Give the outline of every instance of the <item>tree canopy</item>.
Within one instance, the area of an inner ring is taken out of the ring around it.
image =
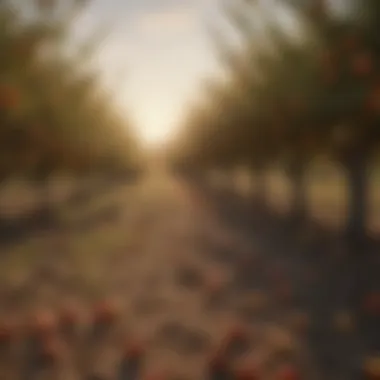
[[[376,29],[380,16],[380,5],[375,0],[353,1],[338,11],[331,7],[330,2],[318,0],[306,2],[285,0],[272,5],[257,2],[227,1],[222,4],[226,18],[239,34],[242,47],[235,48],[228,41],[228,34],[218,30],[213,35],[218,55],[228,78],[225,85],[214,84],[207,98],[207,106],[201,104],[189,118],[182,138],[187,148],[179,151],[175,159],[184,166],[192,166],[201,169],[207,161],[217,167],[225,167],[244,163],[257,173],[275,164],[280,164],[286,169],[295,187],[295,191],[300,198],[304,173],[310,161],[322,155],[338,161],[346,168],[350,185],[352,219],[356,229],[361,228],[363,235],[366,177],[365,172],[367,163],[378,150],[380,102],[379,62],[380,40]],[[284,8],[297,22],[297,30],[289,32],[281,21]]]
[[[1,174],[2,178],[17,173],[42,177],[55,170],[73,172],[119,170],[137,165],[138,153],[136,143],[127,118],[115,107],[111,94],[105,90],[101,83],[100,74],[88,64],[98,45],[99,37],[96,33],[68,54],[66,47],[73,22],[86,4],[82,1],[68,2],[48,0],[36,1],[31,8],[21,6],[14,0],[10,0],[0,3],[0,44],[1,48],[0,71],[0,110]]]

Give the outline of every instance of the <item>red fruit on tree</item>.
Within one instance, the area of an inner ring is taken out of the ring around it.
[[[287,366],[280,368],[280,370],[276,373],[275,380],[300,380],[301,378],[298,370],[292,366],[288,365],[290,366]]]
[[[244,346],[249,343],[249,332],[245,326],[240,324],[235,324],[237,325],[233,325],[228,329],[226,334],[222,340],[221,345],[222,343],[222,348],[229,356],[230,350],[235,351],[235,348],[240,347],[240,344]]]

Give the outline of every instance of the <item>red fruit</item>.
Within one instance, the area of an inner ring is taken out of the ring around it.
[[[79,313],[77,309],[74,305],[70,304],[68,304],[63,306],[60,312],[60,322],[64,325],[74,325],[78,322],[79,318]]]
[[[42,354],[44,359],[51,361],[55,361],[61,358],[63,354],[63,346],[57,337],[50,337],[43,341],[42,350]]]
[[[17,107],[20,101],[20,96],[18,90],[13,87],[5,85],[0,85],[0,109],[4,109],[11,110]]]
[[[142,342],[136,341],[132,342],[130,342],[126,343],[124,351],[124,357],[127,358],[138,358],[144,355],[146,350]]]
[[[259,376],[256,369],[254,368],[250,368],[242,367],[244,368],[237,369],[235,373],[235,377],[233,377],[237,380],[258,380],[259,378]]]
[[[227,364],[227,360],[223,350],[219,348],[219,350],[210,356],[207,362],[207,367],[212,371],[219,370],[223,370],[226,368]]]
[[[217,274],[212,274],[208,279],[206,283],[206,289],[207,293],[212,294],[214,294],[218,292],[222,289],[223,285],[223,282],[221,276]]]
[[[300,380],[301,378],[298,371],[292,366],[285,366],[278,371],[275,377],[275,380]]]
[[[39,335],[50,335],[56,331],[57,323],[56,317],[55,316],[52,312],[48,311],[38,311],[32,318],[32,323],[31,327],[33,332]]]
[[[114,322],[118,314],[118,311],[116,305],[112,302],[108,300],[105,300],[96,305],[94,313],[95,315],[95,322],[98,323],[110,323]]]
[[[238,345],[248,343],[249,339],[249,333],[246,328],[242,325],[236,325],[234,326],[233,326],[228,330],[221,343],[221,348],[224,352],[228,352],[233,347],[237,344]]]
[[[236,341],[237,340],[246,339],[248,335],[248,332],[245,326],[238,324],[231,326],[226,335],[225,340],[228,342]]]
[[[11,325],[10,321],[4,320],[5,321],[0,321],[0,344],[3,343],[7,343],[12,339],[13,333],[14,333],[12,323]]]

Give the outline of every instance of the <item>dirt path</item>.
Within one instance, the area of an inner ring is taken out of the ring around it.
[[[116,202],[119,212],[115,218],[109,218],[85,231],[66,230],[54,236],[36,237],[41,256],[35,256],[34,265],[25,266],[13,275],[13,284],[5,283],[9,294],[20,294],[17,299],[4,304],[4,316],[21,322],[15,329],[21,332],[30,311],[49,308],[56,312],[62,304],[74,299],[83,326],[88,329],[93,317],[92,304],[103,298],[115,301],[119,308],[118,320],[114,331],[95,343],[88,340],[89,330],[83,330],[77,341],[66,344],[65,354],[59,360],[60,378],[70,380],[80,378],[94,372],[109,380],[116,379],[117,368],[125,339],[141,341],[147,350],[144,372],[165,371],[170,374],[169,378],[184,379],[206,379],[206,361],[227,337],[244,341],[229,354],[232,363],[249,360],[249,365],[257,367],[263,379],[274,379],[274,374],[282,365],[290,364],[309,373],[305,378],[312,379],[310,365],[303,350],[300,335],[295,334],[294,327],[300,328],[302,321],[289,323],[260,279],[260,274],[265,268],[259,266],[260,252],[256,252],[247,242],[224,227],[204,202],[183,185],[169,178],[153,178],[139,185],[133,195],[123,196],[123,188],[113,195],[112,202]],[[12,360],[5,361],[3,368],[9,380],[20,378],[20,371],[10,367],[20,360],[21,344],[19,339],[13,343]],[[57,374],[44,375],[48,379],[56,378]]]

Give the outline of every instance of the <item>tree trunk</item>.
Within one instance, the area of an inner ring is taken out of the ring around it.
[[[256,169],[253,173],[254,181],[254,186],[253,201],[258,205],[264,208],[267,202],[267,188],[265,170],[260,169]]]
[[[367,219],[368,181],[368,157],[365,155],[358,155],[351,158],[344,163],[347,171],[347,175],[349,196],[348,217],[346,227],[346,237],[351,250],[357,252],[361,250],[367,239],[366,226]]]
[[[234,171],[229,168],[228,168],[224,170],[223,181],[223,186],[224,192],[227,197],[235,196],[236,194],[236,185],[235,187],[236,182],[236,178]]]
[[[364,154],[359,154],[349,158],[344,162],[347,173],[348,188],[349,194],[348,217],[345,232],[345,236],[348,247],[348,260],[350,268],[351,286],[349,293],[351,307],[358,313],[357,317],[361,316],[361,305],[363,297],[366,291],[368,279],[368,264],[369,252],[367,244],[368,242],[366,230],[367,214],[368,166],[368,155]]]
[[[305,175],[305,166],[301,162],[297,162],[292,164],[288,172],[288,176],[290,180],[292,188],[290,210],[290,215],[292,222],[297,224],[301,222],[305,219],[306,214],[307,202],[306,190]]]
[[[35,226],[41,228],[51,228],[55,219],[54,211],[54,207],[52,203],[49,182],[48,178],[43,179],[36,180],[36,189],[40,196],[40,202],[39,207],[35,214],[33,218]]]

